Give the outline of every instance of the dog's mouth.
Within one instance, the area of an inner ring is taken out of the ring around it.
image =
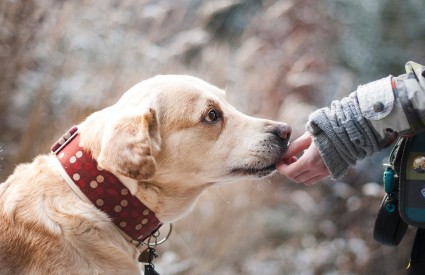
[[[256,149],[255,152],[254,158],[247,162],[243,162],[237,166],[231,169],[230,172],[232,175],[243,176],[253,176],[259,178],[267,177],[272,174],[276,171],[276,162],[279,161],[283,153],[287,150],[288,144],[288,140],[280,140],[276,141],[272,140],[267,143],[261,144],[260,150]]]
[[[276,169],[276,167],[275,163],[274,163],[267,166],[259,168],[257,167],[237,168],[232,169],[230,173],[235,174],[243,176],[256,176],[260,178],[263,177],[265,177],[272,174]]]

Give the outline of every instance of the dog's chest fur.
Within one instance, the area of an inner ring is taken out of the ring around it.
[[[93,206],[80,200],[66,185],[55,168],[53,156],[40,156],[35,159],[33,163],[20,165],[5,183],[0,184],[0,245],[2,252],[0,256],[0,274],[12,274],[43,273],[47,270],[74,270],[76,274],[133,274],[138,273],[138,265],[136,259],[138,252],[135,248],[125,241],[110,222],[108,217]]]

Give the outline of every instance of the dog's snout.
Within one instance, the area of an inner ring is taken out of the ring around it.
[[[277,136],[284,140],[288,140],[290,137],[292,130],[290,126],[284,123],[280,123],[275,127],[274,132]]]

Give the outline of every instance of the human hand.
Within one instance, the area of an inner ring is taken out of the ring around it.
[[[308,186],[311,186],[329,175],[329,172],[321,157],[318,149],[313,141],[313,138],[309,132],[305,132],[302,136],[296,139],[292,142],[290,144],[287,151],[282,155],[282,160],[275,164],[279,173],[298,183],[303,183]],[[295,156],[304,151],[303,155],[298,158]]]

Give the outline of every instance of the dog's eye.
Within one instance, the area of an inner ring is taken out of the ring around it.
[[[220,114],[217,110],[213,109],[211,109],[208,113],[206,117],[205,118],[205,122],[208,123],[213,123],[219,120],[220,116]]]

